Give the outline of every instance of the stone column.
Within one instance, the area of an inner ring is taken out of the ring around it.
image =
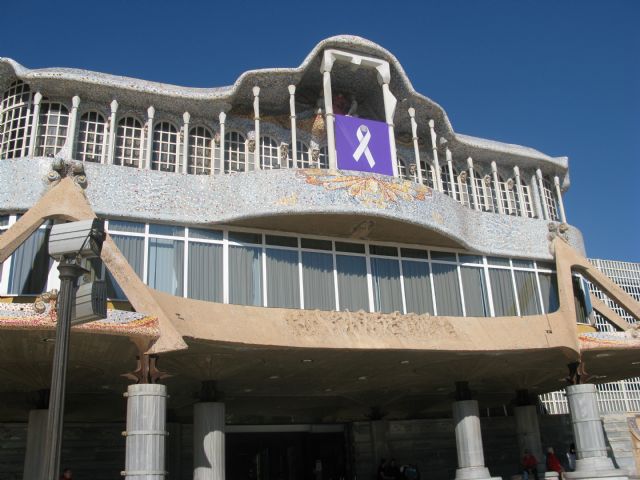
[[[562,223],[566,223],[566,216],[563,203],[562,192],[559,177],[555,175],[554,179],[554,183],[559,209],[559,213],[560,219]]]
[[[190,116],[189,112],[183,112],[183,129],[182,156],[182,173],[189,173],[188,169],[189,153],[189,140],[190,120],[191,116]],[[194,168],[194,174],[195,172],[195,166]],[[175,170],[178,171],[178,169]]]
[[[505,213],[505,209],[503,203],[503,197],[501,193],[501,189],[498,174],[496,161],[491,161],[491,167],[493,182],[495,190],[495,194],[497,202],[498,211],[501,215]]]
[[[385,77],[389,75],[388,73],[381,75],[381,82],[385,112],[385,119],[388,126],[389,138],[391,153],[391,157],[394,177],[398,178],[399,174],[398,169],[397,151],[396,146],[394,128],[394,117],[397,100],[390,90],[389,85],[389,80]]]
[[[292,159],[293,159],[292,164],[294,168],[298,168],[297,161],[297,142],[296,119],[295,101],[295,97],[296,85],[289,85],[288,89],[290,97],[289,101],[290,107],[291,133]],[[289,168],[289,163],[285,160],[285,165],[282,165],[282,160],[280,157],[280,164],[281,168]],[[329,148],[327,145],[327,152]]]
[[[628,480],[627,473],[621,469],[616,469],[612,461],[607,454],[607,448],[597,400],[597,392],[594,384],[580,384],[566,387],[566,391],[576,448],[576,471],[566,473],[564,478],[571,479],[592,480],[605,478],[609,480]]]
[[[435,130],[435,123],[433,119],[429,119],[429,125],[431,138],[432,148],[433,162],[433,166],[435,173],[435,177],[434,188],[440,191],[444,191],[442,183],[441,172],[438,155],[437,144],[437,136]]]
[[[109,136],[107,157],[105,162],[109,164],[114,164],[114,160],[116,145],[116,133],[118,128],[117,121],[117,113],[119,105],[115,98],[110,105],[110,109],[111,113],[109,123],[109,129],[108,136]]]
[[[32,158],[35,154],[39,125],[39,118],[42,98],[43,98],[42,94],[39,91],[34,94],[33,105],[33,113],[32,117],[33,119],[31,129],[31,134],[29,144],[28,156]]]
[[[479,199],[480,201],[480,195],[477,189],[475,178],[475,174],[472,157],[467,157],[467,163],[469,175],[469,180],[471,183],[473,199],[473,208],[476,210],[480,210]]]
[[[43,462],[47,423],[48,413],[48,409],[34,409],[29,412],[27,431],[27,439],[24,466],[23,475],[23,480],[42,480],[42,476],[44,472],[44,466]]]
[[[545,470],[545,459],[542,447],[537,409],[535,405],[523,405],[514,408],[518,441],[520,454],[522,459],[525,449],[535,456],[538,461],[538,472],[542,474]]]
[[[194,443],[194,480],[225,480],[225,404],[221,402],[199,402],[194,405],[193,439]]]
[[[254,170],[261,170],[261,165],[260,158],[261,152],[260,129],[260,118],[259,101],[260,87],[254,86],[252,90],[254,97],[253,108],[254,106],[254,124],[255,136],[254,159]]]
[[[544,185],[543,176],[541,171],[538,167],[536,170],[536,177],[539,188],[539,194],[542,208],[543,218],[546,220],[550,220],[549,213],[549,207],[547,204],[546,197],[544,193],[545,189],[544,190]]]
[[[411,127],[412,133],[412,139],[414,150],[414,157],[416,166],[417,178],[418,183],[423,183],[420,155],[419,150],[419,146],[417,132],[417,123],[415,119],[415,109],[411,106],[408,111],[410,118]]]
[[[76,147],[76,140],[78,133],[78,111],[81,99],[77,95],[72,98],[72,107],[70,115],[69,124],[69,128],[67,136],[67,142],[69,143],[68,150],[70,153],[70,159],[75,161]]]
[[[520,207],[520,215],[525,218],[529,216],[528,215],[526,208],[524,192],[522,187],[519,168],[518,166],[514,166],[513,168],[515,185],[519,203]]]
[[[226,113],[222,111],[219,115],[219,129],[220,133],[219,150],[220,172],[221,174],[225,173],[225,131]]]
[[[452,155],[450,149],[446,148],[445,154],[449,176],[451,191],[451,195],[454,200],[457,200],[456,187],[457,182],[456,182],[453,169],[452,159]],[[439,172],[437,172],[437,176],[439,177],[441,182],[441,176]],[[445,190],[443,187],[443,193]]]
[[[145,165],[140,167],[146,169],[151,169],[152,165],[153,155],[153,135],[155,112],[155,108],[152,106],[150,106],[147,111],[148,118],[146,128],[146,146]]]
[[[453,403],[453,418],[455,427],[456,445],[457,449],[458,465],[456,472],[455,480],[486,480],[500,477],[491,477],[489,471],[485,466],[479,414],[478,402],[475,400],[461,400]]]
[[[127,404],[127,420],[126,429],[123,433],[126,437],[125,468],[121,475],[128,480],[163,480],[166,474],[165,467],[166,411],[167,390],[165,385],[157,384],[137,384],[130,385],[125,395],[128,399]]]

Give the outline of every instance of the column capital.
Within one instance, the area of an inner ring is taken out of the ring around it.
[[[155,116],[155,108],[152,106],[150,106],[147,110],[147,114],[149,119],[153,119]]]
[[[513,168],[514,174],[517,177],[521,176],[520,175],[520,171],[518,166],[514,166]]]
[[[188,124],[190,123],[190,119],[191,117],[189,112],[187,111],[183,113],[183,122],[184,124]]]
[[[224,124],[226,120],[226,113],[223,111],[222,110],[219,114],[219,120],[220,124]]]
[[[76,109],[79,107],[81,100],[79,96],[77,95],[75,95],[72,99],[72,108]]]
[[[288,91],[290,95],[294,95],[296,91],[296,86],[294,85],[289,85],[288,87]]]
[[[491,161],[491,168],[492,172],[497,173],[497,165],[495,161]]]
[[[34,103],[35,105],[39,105],[41,103],[43,96],[40,91],[37,91],[34,95]]]
[[[254,86],[252,89],[253,95],[257,97],[260,93],[260,87],[258,86]]]
[[[119,105],[119,103],[115,99],[110,103],[111,114],[115,114],[117,112]]]
[[[415,118],[415,108],[411,107],[408,108],[408,113],[409,115],[412,119]]]

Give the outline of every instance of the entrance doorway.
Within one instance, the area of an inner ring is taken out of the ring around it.
[[[346,472],[347,467],[344,432],[332,432],[316,433],[308,432],[227,432],[226,437],[226,479],[231,480],[339,480],[347,478]]]

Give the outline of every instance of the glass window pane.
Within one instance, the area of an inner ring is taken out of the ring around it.
[[[338,284],[340,304],[340,309],[352,311],[362,310],[369,311],[368,296],[368,292],[366,276],[366,261],[364,257],[359,257],[340,255],[336,255],[336,266],[338,278]]]
[[[517,313],[510,270],[504,269],[489,269],[489,273],[491,284],[494,307],[495,316],[515,316]]]
[[[148,266],[148,285],[152,288],[174,295],[183,296],[184,250],[184,242],[175,240],[165,239],[150,238],[149,243]]]
[[[188,297],[196,299],[217,302],[223,302],[223,246],[220,244],[213,244],[197,242],[189,242],[188,271]]]
[[[539,279],[544,307],[545,313],[551,313],[555,311],[559,308],[559,303],[557,281],[556,273],[539,273]]]
[[[418,262],[406,260],[402,262],[406,305],[407,312],[420,314],[427,313],[432,314],[434,313],[429,272],[429,264],[425,262]]]
[[[265,243],[269,245],[281,246],[292,247],[296,248],[298,246],[297,237],[282,236],[270,235],[265,235]]]
[[[512,259],[512,263],[514,267],[531,268],[533,268],[533,262],[532,260],[518,259]]]
[[[149,224],[149,233],[152,234],[171,236],[180,236],[180,237],[184,236],[184,227],[179,226],[169,225]]]
[[[487,260],[489,265],[503,266],[510,266],[510,263],[508,258],[498,257],[487,257]]]
[[[297,250],[268,249],[266,251],[267,296],[267,305],[271,307],[294,308],[300,308],[298,254]]]
[[[457,267],[454,265],[432,263],[432,269],[437,311],[438,316],[463,316],[457,272]]]
[[[395,260],[379,258],[371,258],[372,281],[373,287],[374,307],[375,311],[389,313],[397,311],[402,313],[403,309],[402,302],[402,295],[400,281],[400,275],[399,262]]]
[[[229,241],[241,243],[245,243],[260,244],[262,243],[262,234],[257,233],[237,232],[229,232]]]
[[[519,271],[515,269],[514,273],[521,315],[534,315],[542,313],[539,299],[537,286],[534,272]]]
[[[234,304],[262,306],[262,289],[261,248],[257,247],[251,247],[237,246],[229,245],[229,301]]]
[[[189,237],[192,238],[212,240],[223,240],[223,232],[216,230],[210,230],[194,228],[189,228]]]
[[[313,252],[302,252],[303,279],[304,293],[304,304],[306,309],[335,310],[335,295],[333,269],[333,258],[332,254]]]
[[[379,245],[370,245],[370,254],[376,255],[393,256],[398,256],[398,251],[396,247],[385,246]]]
[[[428,259],[428,252],[425,250],[414,249],[406,248],[402,248],[401,251],[401,255],[404,257],[411,258]]]
[[[144,247],[144,237],[132,237],[114,234],[111,237],[118,248],[141,280],[143,277]],[[107,294],[109,298],[120,299],[125,299],[126,297],[112,275],[107,271],[106,279],[107,283]]]
[[[109,220],[108,225],[108,231],[116,231],[136,233],[144,233],[145,229],[144,223],[131,222],[125,221],[113,220]]]
[[[456,256],[454,253],[444,252],[432,251],[431,254],[431,258],[434,260],[439,260],[455,262],[456,260]]]
[[[483,268],[471,267],[467,267],[461,266],[461,274],[465,305],[466,316],[473,317],[485,317],[490,316],[490,312],[487,289],[485,277]]]
[[[4,216],[5,215],[0,215],[0,227],[7,226],[9,222],[10,217],[8,215]]]
[[[481,264],[483,263],[482,256],[477,255],[459,254],[459,261],[462,263],[466,263]]]
[[[365,248],[363,244],[350,243],[344,242],[336,242],[336,251],[346,252],[353,253],[365,253]]]
[[[332,250],[332,242],[329,240],[321,240],[317,239],[301,238],[301,244],[302,248],[316,249],[321,250]]]
[[[39,228],[13,252],[8,289],[8,294],[21,295],[30,295],[43,293],[46,288],[48,274],[52,264],[52,261],[48,254],[48,243],[49,229]]]

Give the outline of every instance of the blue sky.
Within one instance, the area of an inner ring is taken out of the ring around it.
[[[182,85],[203,87],[229,85],[245,70],[264,67],[297,66],[320,39],[343,32],[363,36],[384,46],[399,58],[416,89],[443,105],[457,132],[531,146],[553,156],[569,156],[572,185],[565,198],[568,221],[583,231],[589,256],[640,262],[640,211],[638,197],[640,165],[640,2],[634,0],[582,1],[509,1],[337,2],[269,1],[199,2],[189,1],[33,2],[6,2],[2,7],[3,26],[0,30],[0,56],[8,56],[31,68],[54,66],[75,67]]]

